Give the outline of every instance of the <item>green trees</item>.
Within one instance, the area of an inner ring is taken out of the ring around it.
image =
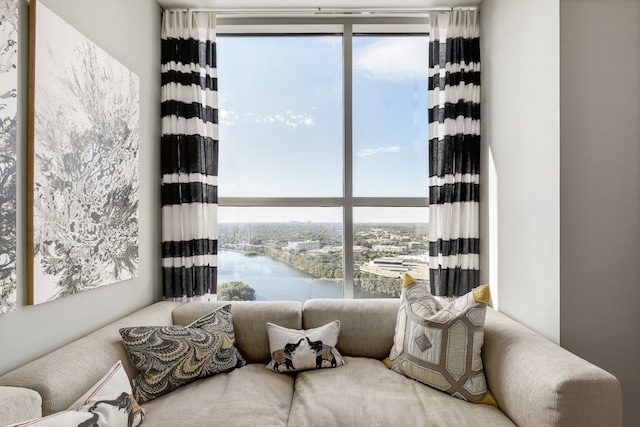
[[[218,286],[218,299],[221,301],[255,301],[255,290],[249,285],[239,281],[224,282]]]
[[[360,277],[354,278],[354,283],[355,287],[360,288],[369,292],[377,294],[380,294],[391,297],[399,297],[401,292],[401,285],[402,281],[398,278],[386,277],[379,276],[367,273],[360,273]]]

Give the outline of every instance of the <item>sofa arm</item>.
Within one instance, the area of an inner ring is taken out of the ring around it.
[[[120,327],[136,326],[172,325],[172,310],[183,303],[165,301],[153,304],[102,328],[0,377],[0,386],[9,386],[24,387],[37,391],[42,398],[42,414],[46,416],[66,409],[78,398],[95,384],[117,361],[121,360],[130,378],[137,373],[130,361],[118,331]]]
[[[501,313],[491,309],[486,312],[485,339],[482,351],[483,360],[488,386],[498,402],[501,409],[519,426],[538,426],[542,425],[565,426],[622,426],[621,388],[617,379],[606,371],[578,357]]]
[[[0,426],[8,425],[24,421],[35,418],[40,418],[42,414],[41,406],[42,400],[39,394],[33,390],[25,388],[15,387],[4,387],[0,386]]]

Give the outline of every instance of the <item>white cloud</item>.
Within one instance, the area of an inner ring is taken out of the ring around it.
[[[300,125],[307,126],[311,126],[315,124],[315,117],[309,114],[295,114],[290,111],[285,111],[287,112],[263,116],[253,115],[253,119],[258,123],[269,123],[267,124],[280,123],[288,127],[295,129]]]
[[[316,118],[311,114],[303,113],[297,114],[288,110],[285,112],[279,112],[275,114],[267,115],[261,115],[249,112],[247,113],[238,113],[234,110],[221,105],[219,108],[219,123],[222,125],[232,126],[244,122],[251,122],[265,124],[282,124],[288,127],[295,129],[301,126],[311,126],[315,124]]]
[[[219,106],[219,123],[223,125],[235,125],[239,119],[239,115],[235,111]]]
[[[428,68],[428,47],[423,38],[413,37],[390,37],[381,40],[362,49],[354,60],[354,68],[373,79],[396,81],[405,80],[426,76]]]
[[[401,151],[401,147],[397,146],[389,146],[387,147],[382,147],[371,149],[363,149],[359,151],[358,151],[357,155],[360,157],[366,157],[371,156],[382,153],[396,153]]]

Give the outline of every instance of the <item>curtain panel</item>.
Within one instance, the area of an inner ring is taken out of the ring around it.
[[[479,174],[480,152],[480,63],[479,18],[478,11],[454,9],[449,15],[447,27],[441,28],[438,14],[431,14],[428,99],[429,111],[429,243],[430,283],[432,294],[442,296],[460,296],[479,285]]]
[[[161,114],[162,118],[161,155],[162,183],[161,195],[162,209],[162,246],[163,294],[165,299],[193,300],[208,299],[210,295],[216,293],[217,281],[217,253],[218,120],[215,21],[215,15],[210,13],[186,11],[164,11],[162,25],[161,56],[162,87],[161,92]]]

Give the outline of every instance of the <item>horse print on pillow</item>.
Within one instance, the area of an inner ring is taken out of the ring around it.
[[[286,372],[325,368],[334,368],[344,364],[344,360],[336,348],[339,332],[340,324],[337,320],[318,328],[306,330],[300,330],[288,329],[271,323],[267,324],[272,361],[267,365],[267,369],[276,372]]]

